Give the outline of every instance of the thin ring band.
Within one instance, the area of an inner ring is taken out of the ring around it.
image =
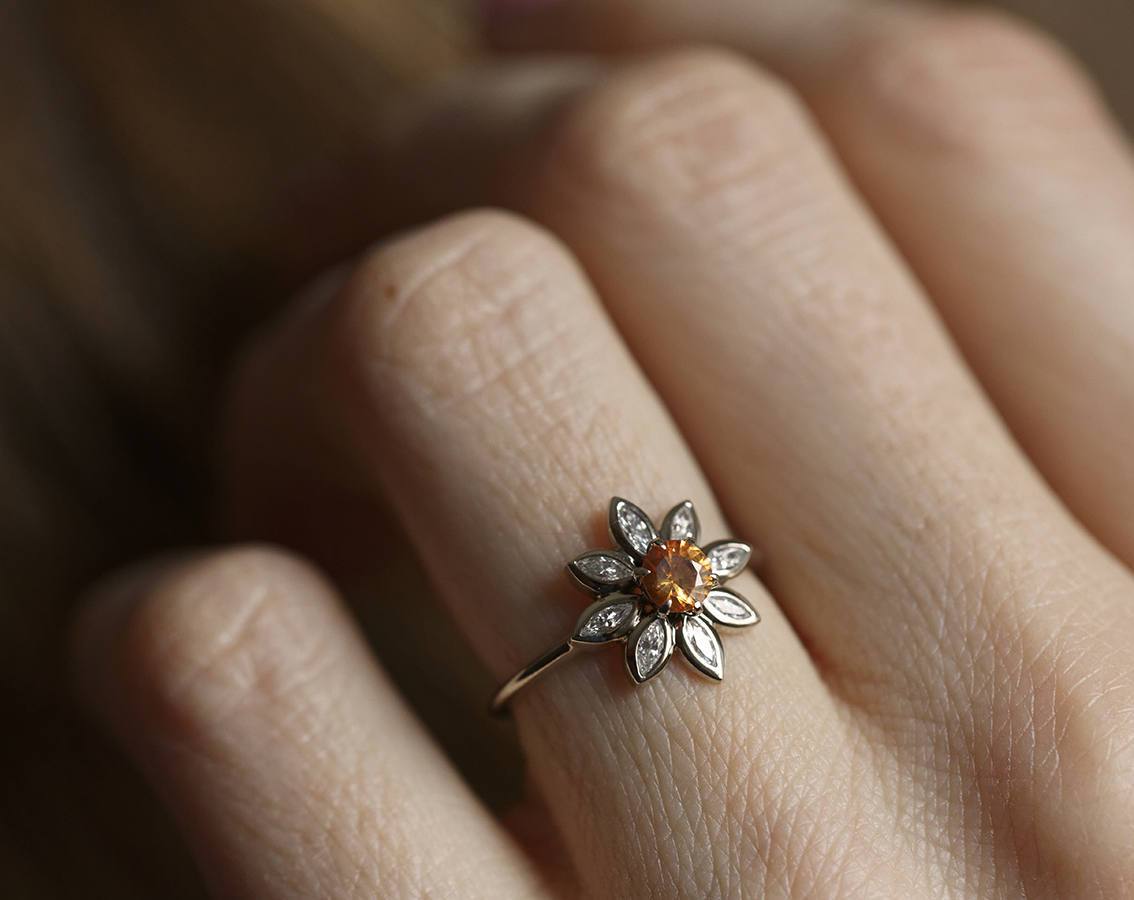
[[[668,512],[659,529],[639,507],[617,496],[609,502],[608,525],[616,549],[592,550],[574,559],[567,568],[576,585],[594,598],[581,615],[571,636],[523,668],[498,689],[489,707],[494,714],[506,711],[513,696],[569,656],[578,647],[625,643],[625,661],[632,680],[640,685],[664,670],[677,646],[696,671],[718,682],[723,678],[723,650],[717,628],[745,628],[759,623],[759,615],[747,600],[722,585],[748,567],[753,558],[750,545],[729,539],[698,546],[700,524],[692,501],[683,501]]]
[[[494,696],[490,708],[492,714],[500,714],[506,711],[509,702],[514,695],[545,672],[567,657],[574,648],[572,641],[567,641],[548,651],[519,672],[502,685]]]

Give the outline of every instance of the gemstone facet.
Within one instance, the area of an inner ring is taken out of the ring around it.
[[[687,540],[671,540],[651,544],[646,552],[642,566],[650,572],[641,579],[641,586],[646,596],[655,606],[679,613],[690,613],[696,610],[708,596],[714,585],[710,560],[699,547]]]

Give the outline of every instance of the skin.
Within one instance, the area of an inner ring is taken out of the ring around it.
[[[170,805],[220,896],[1124,897],[1134,891],[1134,528],[1132,312],[1134,179],[1127,148],[1079,73],[1044,39],[1001,19],[911,7],[775,4],[701,5],[595,0],[494,16],[497,42],[519,50],[562,46],[605,52],[708,39],[734,50],[672,50],[618,63],[588,86],[523,92],[525,128],[508,131],[494,210],[465,211],[382,244],[320,285],[250,350],[233,389],[229,441],[231,507],[251,521],[270,499],[302,509],[312,554],[363,529],[367,564],[430,579],[463,638],[498,679],[563,637],[581,607],[560,573],[563,562],[601,540],[605,500],[618,493],[657,513],[688,495],[709,537],[737,536],[760,547],[769,564],[735,584],[762,612],[760,628],[728,641],[725,682],[712,686],[678,666],[634,689],[613,651],[563,666],[514,702],[532,793],[508,831],[484,810],[378,670],[325,580],[292,554],[260,546],[196,553],[118,577],[93,596],[76,633],[83,691]],[[403,529],[420,554],[421,573],[381,536]],[[415,602],[399,577],[375,599],[391,606]],[[315,483],[326,496],[354,498],[349,526],[336,502],[307,503]]]

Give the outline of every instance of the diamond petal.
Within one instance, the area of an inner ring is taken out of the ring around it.
[[[612,538],[632,556],[636,562],[640,562],[651,542],[658,540],[658,534],[650,518],[636,505],[624,499],[616,497],[611,500],[608,518],[608,522]]]
[[[719,681],[723,678],[723,649],[718,635],[709,620],[700,615],[685,617],[678,633],[678,642],[685,656],[695,668],[709,677]]]
[[[715,542],[703,548],[709,557],[712,567],[713,574],[722,582],[733,578],[747,567],[752,555],[752,549],[748,544],[737,541],[725,540]]]
[[[590,605],[578,619],[572,641],[590,644],[605,643],[623,638],[639,623],[639,606],[637,597],[619,594],[610,596]]]
[[[641,621],[631,634],[627,643],[626,656],[627,666],[634,681],[640,684],[655,676],[664,669],[672,654],[675,644],[675,629],[666,616],[655,616]]]
[[[696,543],[699,537],[700,525],[693,503],[686,500],[669,511],[665,518],[661,527],[661,535],[667,540],[686,540]]]
[[[604,593],[629,586],[635,576],[633,559],[627,554],[619,550],[595,550],[581,555],[568,565],[568,570],[582,588],[589,591]]]
[[[733,591],[719,588],[712,591],[703,603],[704,612],[715,622],[726,627],[739,628],[758,624],[760,620],[759,614],[746,599]]]

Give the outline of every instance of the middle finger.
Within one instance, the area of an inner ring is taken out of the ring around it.
[[[1131,588],[1125,573],[1066,514],[1022,457],[953,350],[919,290],[831,159],[799,104],[784,88],[737,58],[701,53],[679,55],[633,67],[573,108],[522,163],[512,188],[518,204],[561,234],[591,273],[628,342],[672,410],[733,519],[769,551],[769,581],[838,695],[899,747],[904,770],[926,780],[926,756],[944,753],[953,765],[929,770],[929,792],[952,796],[957,765],[968,783],[1002,785],[983,810],[1007,836],[1020,797],[1044,807],[1046,778],[1061,778],[1086,811],[1099,811],[1089,778],[1075,786],[1075,774],[1106,766],[1108,719],[1122,708],[1093,700],[1117,692],[1100,659],[1119,659],[1134,636]],[[1048,770],[1039,780],[1010,735],[1037,733],[1045,761],[1068,757],[1091,760],[1094,766]],[[1045,840],[1043,829],[1020,838],[1049,861],[1070,850]],[[979,865],[1000,865],[1015,849],[989,843]],[[1070,722],[1033,721],[1037,710],[1078,711]]]

